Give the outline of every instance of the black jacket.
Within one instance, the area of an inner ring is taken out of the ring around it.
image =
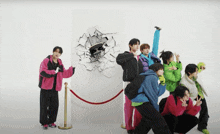
[[[117,64],[121,65],[121,66],[123,70],[123,81],[127,81],[130,82],[126,87],[124,90],[125,95],[131,100],[132,99],[138,95],[138,90],[140,87],[145,78],[145,76],[143,75],[138,75],[143,72],[143,66],[141,61],[139,59],[138,62],[136,58],[135,58],[133,53],[130,53],[126,51],[123,53],[119,54],[116,58],[116,60]]]
[[[134,56],[134,54],[126,51],[123,53],[119,54],[116,58],[116,60],[117,64],[121,65],[121,66],[123,70],[123,81],[127,81],[131,82],[136,76],[143,72],[143,66],[141,61],[139,60],[138,62],[137,60]]]

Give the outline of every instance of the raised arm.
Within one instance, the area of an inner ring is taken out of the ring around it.
[[[152,52],[157,56],[158,55],[159,41],[160,34],[160,30],[156,30],[154,34],[153,45]]]

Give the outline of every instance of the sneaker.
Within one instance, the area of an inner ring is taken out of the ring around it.
[[[161,30],[161,28],[157,26],[154,27],[158,30]]]
[[[46,129],[44,130],[48,129],[48,125],[46,123],[44,126],[43,124],[43,129]]]
[[[202,129],[202,132],[205,134],[209,134],[209,131],[206,129]]]
[[[53,124],[49,124],[49,127],[54,128],[56,127],[56,124],[52,123]]]

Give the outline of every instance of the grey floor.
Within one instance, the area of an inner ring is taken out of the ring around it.
[[[14,126],[4,126],[0,128],[0,133],[3,134],[52,134],[56,133],[73,134],[127,134],[125,129],[120,128],[120,124],[74,124],[73,122],[72,127],[72,128],[67,130],[63,130],[56,128],[48,128],[47,130],[43,130],[42,126],[38,125],[40,124],[33,125],[30,127],[22,127],[22,128]],[[210,132],[210,134],[219,134],[220,131],[219,130],[220,123],[218,122],[216,123],[211,123],[208,128]],[[196,130],[196,127],[192,129],[188,134],[202,134],[202,133]],[[151,132],[150,130],[149,134],[153,134],[152,130]],[[61,123],[60,126],[63,126]],[[70,126],[69,124],[68,126]]]

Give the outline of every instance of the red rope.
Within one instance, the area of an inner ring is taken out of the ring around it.
[[[109,102],[116,98],[116,97],[120,95],[120,93],[124,92],[123,91],[123,89],[116,95],[112,98],[103,102],[90,102],[78,96],[75,92],[70,89],[71,92],[79,99],[87,103],[97,105],[104,104]]]

